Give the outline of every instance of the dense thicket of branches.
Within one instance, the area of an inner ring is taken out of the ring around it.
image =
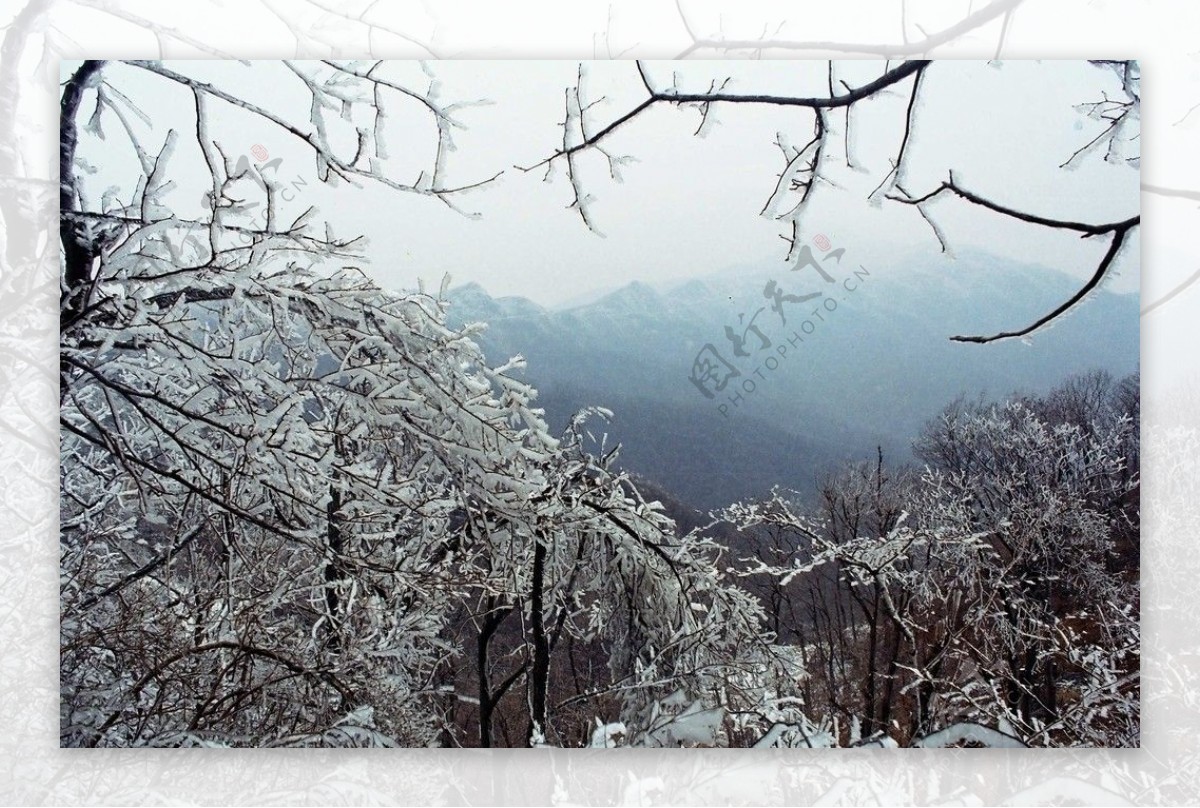
[[[802,653],[805,701],[816,713],[834,716],[866,737],[887,736],[905,743],[963,721],[989,726],[1030,745],[1136,745],[1138,741],[1138,387],[1136,375],[1117,382],[1101,371],[1073,378],[1044,397],[1021,397],[999,403],[958,400],[928,424],[916,447],[925,469],[889,469],[882,460],[851,466],[825,483],[818,506],[804,510],[782,496],[733,508],[730,517],[750,534],[752,584]]]

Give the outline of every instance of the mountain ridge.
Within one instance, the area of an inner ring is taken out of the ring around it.
[[[949,341],[950,335],[994,332],[1028,324],[1075,293],[1080,282],[1062,272],[966,252],[947,271],[915,263],[876,269],[830,263],[828,284],[811,269],[796,272],[781,266],[740,266],[699,278],[662,284],[633,281],[582,305],[553,310],[521,297],[492,298],[477,282],[448,290],[450,325],[475,321],[489,324],[478,338],[490,363],[498,364],[519,353],[528,360],[524,377],[538,389],[552,427],[561,428],[573,410],[591,404],[615,410],[612,427],[627,468],[657,481],[687,504],[704,510],[781,485],[812,493],[816,479],[847,458],[871,456],[878,445],[897,460],[910,459],[909,446],[923,424],[960,393],[997,395],[1048,390],[1069,374],[1100,367],[1120,376],[1138,368],[1138,296],[1098,289],[1064,318],[1028,339],[973,346]],[[740,371],[709,398],[692,379],[698,357],[711,357],[710,348],[720,355],[719,369]],[[798,298],[817,291],[823,296],[802,302],[784,299],[777,310],[768,289]],[[742,338],[740,358],[727,334]]]

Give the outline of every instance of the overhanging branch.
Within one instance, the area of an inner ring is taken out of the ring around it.
[[[1050,228],[1078,232],[1085,238],[1111,234],[1112,238],[1104,256],[1087,282],[1071,297],[1048,313],[1023,328],[1001,332],[991,335],[959,335],[950,337],[951,341],[984,344],[1005,339],[1027,336],[1061,316],[1076,305],[1106,277],[1129,233],[1140,224],[1140,215],[1122,221],[1100,224],[1093,224],[1071,220],[1055,219],[1019,210],[993,201],[966,189],[957,183],[952,172],[949,179],[930,192],[918,197],[911,196],[897,185],[898,194],[889,194],[888,199],[915,206],[926,215],[920,206],[946,193],[954,195],[971,203],[1013,219]]]

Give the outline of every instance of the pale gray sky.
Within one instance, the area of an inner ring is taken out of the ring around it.
[[[315,205],[340,233],[367,235],[369,269],[386,287],[412,287],[419,276],[436,287],[445,272],[458,284],[476,280],[495,295],[524,295],[549,306],[636,280],[655,282],[707,275],[735,265],[784,258],[783,225],[757,215],[783,162],[774,140],[778,131],[800,145],[812,135],[812,113],[802,109],[744,105],[714,106],[715,124],[703,138],[692,135],[700,118],[695,110],[657,107],[627,125],[607,143],[612,152],[635,157],[617,185],[599,155],[584,156],[580,165],[603,239],[587,231],[568,205],[573,197],[561,165],[550,182],[512,167],[536,163],[560,145],[565,87],[575,84],[577,61],[464,61],[431,63],[446,102],[488,99],[491,104],[459,110],[457,117],[466,125],[448,162],[450,182],[469,182],[504,170],[494,184],[459,199],[482,217],[469,220],[430,199],[377,187],[328,189],[316,186],[311,155],[286,134],[264,127],[243,112],[214,103],[214,135],[230,155],[248,154],[256,143],[281,160],[277,179],[297,182],[292,206]],[[941,62],[925,72],[906,182],[914,194],[929,191],[953,169],[961,183],[1000,202],[1035,213],[1079,220],[1112,221],[1134,215],[1139,205],[1137,168],[1103,163],[1095,153],[1071,171],[1057,167],[1100,130],[1074,106],[1120,92],[1114,74],[1079,61]],[[884,96],[854,107],[850,146],[857,170],[847,169],[841,155],[842,113],[829,116],[835,135],[823,171],[836,186],[819,186],[804,224],[805,239],[822,232],[885,269],[888,256],[914,252],[939,262],[937,242],[914,208],[891,203],[872,205],[866,197],[885,175],[900,142],[909,82]],[[1091,273],[1105,245],[1009,220],[948,197],[931,210],[954,248],[980,248],[1007,257],[1056,267],[1082,279]],[[729,76],[728,92],[818,95],[827,92],[825,63],[796,61],[647,63],[648,74],[662,87],[676,74],[684,90],[701,90]],[[192,100],[174,85],[121,65],[108,74],[153,117],[159,141],[169,124],[185,130],[173,173],[185,198],[199,197],[201,177],[188,166],[200,156],[191,138]],[[215,81],[270,107],[306,117],[305,94],[296,79],[276,64],[178,63],[180,71]],[[609,98],[591,111],[593,126],[602,125],[640,101],[644,94],[633,62],[587,63],[586,99]],[[434,140],[431,123],[413,107],[391,99],[390,146],[398,175],[407,179],[429,160]],[[104,144],[93,138],[79,152],[100,168],[95,187],[127,180],[134,166],[111,119]],[[1127,248],[1108,287],[1118,292],[1138,289],[1137,238]],[[882,61],[837,62],[835,75],[852,86],[879,75]],[[427,82],[414,62],[387,66],[394,79],[421,87]]]

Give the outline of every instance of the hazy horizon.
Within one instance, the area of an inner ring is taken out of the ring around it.
[[[488,279],[459,280],[451,273],[447,292],[452,298],[454,293],[468,287],[478,287],[495,300],[522,300],[530,302],[550,312],[560,312],[589,305],[619,291],[642,284],[661,294],[681,289],[692,283],[725,279],[748,268],[746,264],[731,264],[702,275],[673,277],[660,279],[630,279],[620,283],[588,287],[572,297],[545,303],[527,294],[497,294],[489,286]],[[1001,260],[1008,260],[994,253],[976,249],[945,259],[946,264],[924,274],[924,279],[937,281],[937,272],[952,273],[955,267],[955,261],[964,255],[981,254]],[[1100,285],[1096,292],[1106,292],[1120,296],[1140,296],[1140,288],[1124,288],[1128,284],[1112,282]],[[1075,279],[1074,275],[1058,267],[1022,262],[1010,262],[1026,266],[1033,266],[1054,276]],[[437,293],[442,280],[421,278],[427,293]],[[415,283],[402,288],[398,291],[417,291],[419,285]],[[787,271],[787,265],[780,264],[778,268],[781,273]],[[922,277],[918,273],[908,272],[910,278]],[[904,259],[898,259],[896,263],[905,263]],[[888,272],[885,266],[881,271]]]

